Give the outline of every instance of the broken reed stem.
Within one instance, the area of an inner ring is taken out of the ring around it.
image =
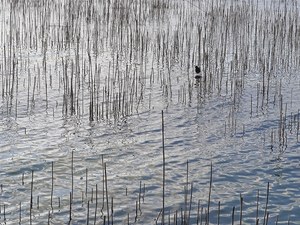
[[[86,182],[85,195],[87,199],[88,191],[88,168],[86,168]]]
[[[111,224],[113,225],[113,217],[114,219],[113,215],[114,211],[113,208],[113,203],[114,205],[113,201],[113,197],[111,197]]]
[[[256,221],[258,221],[259,205],[259,189],[257,192],[257,198],[256,211]]]
[[[188,219],[188,223],[186,224],[190,224],[190,219],[191,211],[192,201],[193,187],[193,183],[191,183],[191,187],[190,200],[189,208]]]
[[[210,179],[209,194],[208,199],[207,214],[207,219],[209,225],[210,213],[210,202],[211,198],[212,182],[212,163],[211,161],[210,170]]]
[[[108,225],[110,224],[109,209],[108,193],[108,187],[107,176],[106,163],[104,163],[105,180],[105,182],[106,195],[107,211],[107,219]]]
[[[189,172],[189,162],[187,159],[187,166],[186,171],[187,169],[186,174],[186,186],[188,186],[188,182],[189,182],[188,178]]]
[[[142,182],[140,181],[139,195],[138,197],[139,209],[141,215],[141,200],[142,186]]]
[[[91,203],[93,203],[94,193],[94,189],[92,187],[91,194],[91,200],[90,198]]]
[[[266,221],[265,225],[266,224],[267,225],[268,224],[269,216],[269,212],[267,212]],[[288,225],[289,225],[289,221],[288,220]]]
[[[72,192],[70,192],[69,199],[69,225],[72,219],[72,194],[73,196]]]
[[[98,202],[98,197],[97,192],[98,194],[98,188],[96,183],[96,191],[95,196],[96,194],[95,199],[96,197],[95,202],[96,200],[95,204],[95,208],[94,221],[94,225],[96,225],[97,220],[97,216]]]
[[[232,212],[232,225],[234,225],[234,217],[235,207],[233,207]]]
[[[218,203],[218,215],[217,224],[219,225],[220,223],[220,200]]]
[[[89,208],[90,202],[88,199],[87,206],[87,217],[86,222],[87,220],[87,225],[89,225]]]
[[[144,202],[145,195],[146,187],[145,189],[145,184],[144,182],[143,189],[143,194],[142,196],[143,200],[143,204]]]
[[[101,211],[102,215],[104,214],[103,212],[105,205],[105,163],[103,163],[103,157],[102,159],[102,167],[103,165],[102,173],[103,171],[102,178],[102,207],[100,211]]]
[[[269,183],[268,181],[267,190],[266,203],[265,207],[264,218],[263,225],[264,225],[268,224],[266,222],[266,218],[268,213],[267,209],[268,211],[268,207],[269,193]]]
[[[201,207],[200,218],[200,225],[202,225],[203,219],[203,207]]]
[[[240,225],[242,225],[242,221],[243,211],[243,198],[240,194]]]
[[[51,208],[53,211],[53,194],[54,180],[54,171],[52,170],[54,170],[53,166],[54,168],[54,163],[52,160],[51,167],[51,198],[50,196],[51,200]]]
[[[135,204],[135,223],[137,220],[138,214],[137,216],[138,212],[137,214],[138,210],[138,201],[136,201]]]
[[[156,220],[155,218],[156,224],[157,224],[160,217],[162,213],[162,208],[159,212],[159,213],[156,218]]]
[[[50,225],[51,212],[49,210],[48,212],[48,220],[47,224]]]
[[[81,198],[82,208],[84,205],[84,196],[85,194],[84,193],[86,192],[82,191],[81,192]]]
[[[183,220],[185,224],[187,220],[187,214],[186,216],[187,210],[188,192],[188,188],[185,184],[184,187],[184,205],[183,216]]]
[[[39,209],[39,194],[37,197],[37,209]]]
[[[22,210],[21,201],[19,204],[19,224],[21,224],[22,220]]]
[[[72,196],[70,197],[73,197],[74,185],[74,151],[72,151],[71,156],[71,190]]]
[[[162,202],[162,224],[164,224],[165,205],[165,151],[164,134],[164,113],[162,109],[161,115],[162,121],[161,120],[162,124],[162,147],[163,153],[162,151],[163,155],[163,185]]]
[[[6,206],[5,208],[6,205],[4,203],[3,208],[3,217],[5,223],[6,221]]]
[[[200,200],[198,200],[197,209],[197,216],[196,221],[197,225],[199,225],[199,221],[200,211]]]
[[[32,174],[31,185],[31,189],[30,204],[30,224],[32,224],[32,215],[33,201],[33,180],[34,172],[32,169]]]

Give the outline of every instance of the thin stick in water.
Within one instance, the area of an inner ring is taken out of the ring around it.
[[[232,225],[234,225],[234,217],[235,207],[233,207],[232,212]]]
[[[162,195],[163,193],[162,200],[162,224],[164,224],[164,219],[165,203],[165,153],[164,136],[164,113],[162,109],[162,140],[163,156],[163,191]]]
[[[263,225],[266,225],[266,219],[268,212],[267,213],[268,208],[268,204],[269,194],[269,183],[268,181],[267,190],[266,202],[265,209],[264,218]]]
[[[51,178],[51,208],[53,211],[53,193],[54,181],[54,177],[53,170],[54,164],[52,160],[52,167],[51,171],[52,175]]]
[[[242,221],[243,209],[243,198],[240,194],[240,225],[242,225]]]
[[[210,168],[211,166],[210,176],[210,180],[209,193],[208,200],[207,215],[207,220],[209,225],[210,213],[210,203],[211,197],[212,183],[212,163],[211,161],[211,165]]]

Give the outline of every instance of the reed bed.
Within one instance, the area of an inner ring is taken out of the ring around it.
[[[289,97],[282,94],[282,85],[296,79],[300,63],[300,38],[298,1],[234,1],[212,0],[208,1],[132,0],[42,1],[14,1],[2,0],[0,4],[0,68],[1,118],[18,120],[41,112],[51,117],[75,118],[79,121],[87,121],[91,123],[118,124],[133,115],[162,108],[167,109],[170,104],[177,104],[183,107],[189,107],[194,104],[200,111],[205,102],[217,96],[224,96],[230,107],[229,114],[225,115],[224,136],[244,136],[248,128],[237,118],[241,108],[245,106],[243,99],[246,88],[251,86],[251,101],[247,103],[248,118],[262,117],[272,110],[276,111],[278,120],[275,125],[264,134],[264,142],[274,151],[284,155],[292,136],[299,142],[299,107],[293,104],[294,93],[292,89]],[[66,177],[71,183],[58,194],[55,190],[59,184],[55,184],[55,161],[51,165],[46,197],[35,194],[35,186],[38,181],[38,173],[33,170],[27,174],[22,174],[21,185],[17,187],[29,200],[18,203],[3,202],[0,213],[4,222],[35,223],[39,216],[49,223],[54,223],[56,217],[65,222],[78,220],[78,223],[111,224],[115,221],[131,223],[142,223],[143,202],[147,200],[147,187],[144,182],[138,183],[135,191],[128,197],[127,188],[125,196],[115,196],[108,191],[110,187],[106,164],[102,160],[101,167],[101,182],[93,185],[89,181],[90,170],[85,170],[85,188],[75,183],[74,166],[72,153],[70,171],[71,175]],[[162,206],[157,208],[155,223],[196,224],[222,223],[222,206],[219,201],[213,206],[211,197],[213,174],[211,166],[207,199],[198,201],[194,196],[193,183],[187,179],[183,188],[184,202],[181,208],[173,212],[165,201],[165,188],[168,184],[165,179],[165,154],[163,154],[163,185]],[[245,196],[240,196],[240,205],[232,208],[225,221],[242,222],[245,218],[243,214]],[[268,224],[268,208],[269,184],[266,193],[263,219],[258,212],[253,221],[258,224]],[[126,197],[130,201],[128,209],[119,214],[117,199]],[[4,194],[9,196],[11,191],[9,184],[2,184],[1,189]],[[199,66],[201,80],[195,80],[194,65]],[[19,214],[19,219],[13,216]],[[78,213],[80,219],[75,218]]]
[[[60,1],[42,1],[38,3],[34,1],[2,1],[1,68],[1,95],[7,106],[3,110],[17,119],[20,109],[28,109],[24,113],[30,114],[31,109],[37,105],[39,99],[46,111],[58,112],[66,116],[75,115],[80,118],[87,117],[91,121],[111,120],[115,122],[138,111],[152,107],[153,90],[168,102],[177,101],[185,105],[189,104],[195,94],[193,69],[195,65],[199,65],[203,79],[200,93],[205,96],[224,93],[232,97],[233,106],[236,106],[248,77],[258,74],[257,93],[251,105],[252,112],[267,108],[271,100],[280,101],[280,93],[274,93],[274,82],[278,82],[278,75],[283,73],[292,75],[299,67],[299,29],[297,1],[282,3],[278,1],[263,5],[254,2],[192,1],[175,2],[155,0],[142,0],[137,2],[113,0],[115,1],[88,1],[82,2]]]

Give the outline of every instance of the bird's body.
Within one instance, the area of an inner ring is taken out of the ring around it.
[[[200,75],[201,69],[199,68],[201,67],[195,66],[195,71],[197,75],[195,77],[196,80],[201,79],[202,76]]]

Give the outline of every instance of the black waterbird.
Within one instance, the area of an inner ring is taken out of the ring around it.
[[[198,75],[201,71],[200,68],[201,67],[195,66],[195,71],[197,75],[195,76],[195,80],[196,78],[197,80],[201,78],[201,75]]]

